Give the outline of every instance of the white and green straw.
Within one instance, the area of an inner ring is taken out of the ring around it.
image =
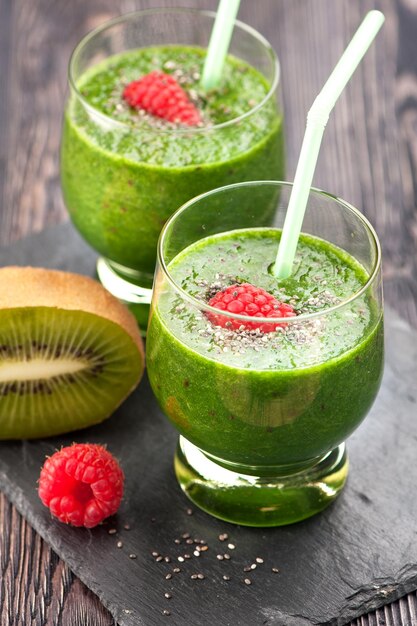
[[[380,11],[372,10],[367,14],[312,106],[308,113],[305,133],[283,228],[276,261],[274,268],[274,275],[279,279],[284,279],[291,275],[294,259],[316,165],[324,130],[330,114],[337,100],[379,31],[385,19],[384,15]]]
[[[240,5],[240,0],[220,0],[215,21],[209,43],[201,81],[201,85],[205,91],[215,88],[220,81],[226,56],[229,48],[236,16]]]

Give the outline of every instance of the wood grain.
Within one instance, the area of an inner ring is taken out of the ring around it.
[[[417,326],[417,0],[338,0],[265,0],[256,3],[243,0],[240,18],[263,32],[277,50],[282,62],[283,99],[286,116],[288,179],[293,176],[304,127],[306,111],[365,12],[375,7],[383,10],[387,18],[384,29],[339,101],[327,128],[314,183],[350,201],[364,211],[376,228],[383,245],[386,301],[413,325]],[[86,32],[115,14],[160,5],[155,1],[123,0],[117,4],[109,0],[0,0],[0,243],[10,243],[30,233],[67,219],[59,184],[59,148],[61,119],[66,90],[66,68],[71,50]],[[0,501],[0,621],[2,625],[71,626],[109,625],[115,623],[95,596],[81,584],[1,496]],[[410,595],[371,615],[355,621],[351,626],[417,626],[417,595]],[[165,0],[162,4],[216,8],[217,1]]]
[[[1,524],[0,547],[0,622],[2,626],[114,626],[114,621],[109,613],[103,607],[97,597],[86,588],[71,572],[68,568],[40,538],[8,502],[4,496],[0,493],[0,516]]]

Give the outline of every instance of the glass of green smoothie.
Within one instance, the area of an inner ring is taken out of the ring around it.
[[[206,511],[222,519],[244,525],[261,526],[283,525],[304,519],[327,507],[341,492],[349,470],[344,441],[357,428],[369,410],[379,389],[383,368],[383,312],[380,246],[373,227],[357,209],[337,197],[312,188],[291,277],[278,281],[272,272],[292,184],[268,181],[236,184],[214,190],[189,201],[172,216],[161,233],[147,341],[147,364],[150,383],[161,407],[180,434],[174,466],[179,483],[189,498]],[[272,220],[268,227],[258,221],[266,200]]]
[[[74,225],[90,245],[101,255],[98,264],[98,275],[102,283],[114,294],[132,306],[140,322],[146,325],[154,271],[158,236],[166,220],[183,203],[201,193],[229,183],[257,179],[275,179],[283,177],[284,161],[282,115],[277,101],[279,82],[279,62],[269,43],[253,29],[237,21],[220,83],[215,89],[205,92],[199,82],[215,17],[214,13],[189,9],[163,9],[137,12],[113,19],[86,36],[75,49],[69,64],[70,93],[64,117],[61,157],[61,171],[64,199]],[[191,125],[162,118],[127,100],[127,87],[154,71],[173,77],[197,112],[197,121]]]

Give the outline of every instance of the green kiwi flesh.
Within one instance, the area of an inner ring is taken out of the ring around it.
[[[93,425],[109,417],[137,384],[143,371],[143,355],[129,333],[121,325],[102,317],[88,312],[50,307],[35,306],[0,310],[0,439],[26,439],[50,436],[67,432]]]

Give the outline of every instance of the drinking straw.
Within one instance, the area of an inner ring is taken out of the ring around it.
[[[214,88],[220,80],[226,56],[232,35],[235,20],[240,4],[240,0],[220,0],[220,1],[211,35],[204,65],[201,83],[203,89],[208,90]]]
[[[365,54],[381,27],[385,19],[384,15],[379,10],[372,10],[367,14],[321,91],[316,98],[307,116],[306,129],[298,162],[283,228],[277,256],[273,272],[277,279],[286,278],[291,275],[296,250],[320,147],[325,127],[331,112],[337,100]]]

